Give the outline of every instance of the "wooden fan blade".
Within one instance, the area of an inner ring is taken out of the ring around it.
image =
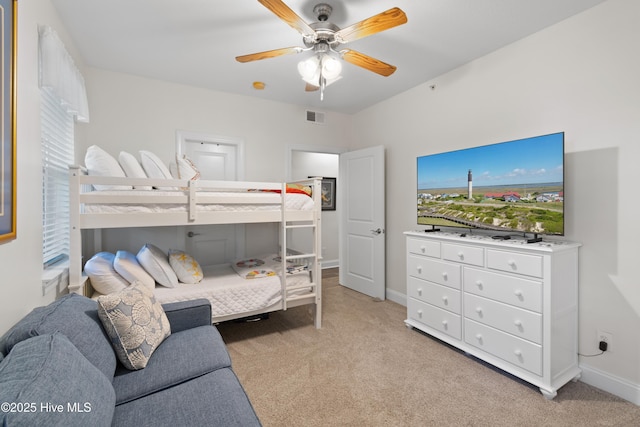
[[[289,48],[284,48],[266,51],[262,52],[239,56],[235,57],[237,61],[243,63],[276,57],[289,54],[301,53],[304,49],[300,47],[287,47]]]
[[[335,36],[337,40],[341,43],[351,42],[394,27],[406,23],[407,19],[406,14],[400,9],[395,7],[338,31]]]
[[[369,56],[350,49],[346,49],[340,52],[343,59],[350,63],[386,77],[392,74],[396,71],[397,67],[391,65]]]
[[[263,5],[288,24],[299,32],[304,36],[309,37],[313,36],[315,32],[306,22],[284,3],[280,0],[257,0]]]
[[[311,92],[319,90],[321,88],[318,86],[316,86],[309,83],[306,83],[305,87],[305,91],[307,92]]]

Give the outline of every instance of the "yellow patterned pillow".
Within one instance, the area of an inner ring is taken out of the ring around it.
[[[175,250],[171,249],[169,252],[169,262],[176,274],[180,282],[191,284],[199,283],[203,277],[203,272],[198,262],[191,256],[180,250]]]
[[[135,282],[122,291],[98,297],[98,315],[121,363],[130,370],[138,370],[146,367],[152,354],[165,338],[171,334],[169,321],[161,305],[155,298],[154,293],[141,282]]]

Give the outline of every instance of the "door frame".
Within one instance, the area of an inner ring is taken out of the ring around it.
[[[236,150],[236,180],[241,181],[245,179],[244,157],[245,153],[245,144],[243,138],[218,135],[208,133],[182,130],[176,130],[176,142],[175,149],[177,157],[182,157],[186,150],[185,148],[188,141],[195,141],[213,144],[219,144],[235,146]],[[235,248],[236,253],[235,258],[241,258],[245,256],[246,248],[246,231],[245,224],[235,224],[234,226],[236,235]],[[186,236],[189,226],[184,226],[182,235]],[[187,239],[191,237],[185,237],[185,248],[188,244]]]
[[[218,144],[231,145],[236,147],[236,175],[238,181],[243,181],[245,174],[244,164],[245,146],[243,138],[217,135],[207,133],[181,130],[176,130],[176,145],[175,149],[178,157],[182,156],[186,150],[184,148],[187,142],[191,140],[214,144]]]

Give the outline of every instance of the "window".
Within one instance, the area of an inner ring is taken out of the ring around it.
[[[43,295],[55,288],[61,291],[68,285],[69,271],[66,261],[69,256],[70,241],[69,237],[70,217],[69,203],[68,166],[74,162],[74,122],[89,122],[89,113],[84,78],[54,30],[47,26],[39,26],[39,71],[41,94],[41,136],[43,191],[43,256],[44,270],[42,279]]]
[[[69,252],[69,201],[68,166],[74,162],[74,119],[61,104],[59,99],[44,87],[41,91],[42,100],[41,105],[41,141],[43,176],[43,262],[45,268],[57,262],[68,258]]]

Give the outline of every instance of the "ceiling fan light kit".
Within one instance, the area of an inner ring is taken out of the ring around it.
[[[301,34],[303,38],[304,47],[291,47],[278,49],[235,57],[238,62],[248,62],[309,51],[313,51],[313,56],[300,62],[298,66],[298,72],[306,83],[306,91],[320,90],[320,98],[323,99],[325,87],[341,78],[342,67],[341,59],[352,64],[386,77],[394,73],[396,67],[359,52],[350,49],[338,50],[340,45],[372,35],[408,22],[404,12],[397,7],[378,14],[343,29],[328,21],[333,9],[329,4],[320,3],[315,6],[313,11],[318,21],[309,25],[284,3],[280,0],[257,0],[263,5]]]

